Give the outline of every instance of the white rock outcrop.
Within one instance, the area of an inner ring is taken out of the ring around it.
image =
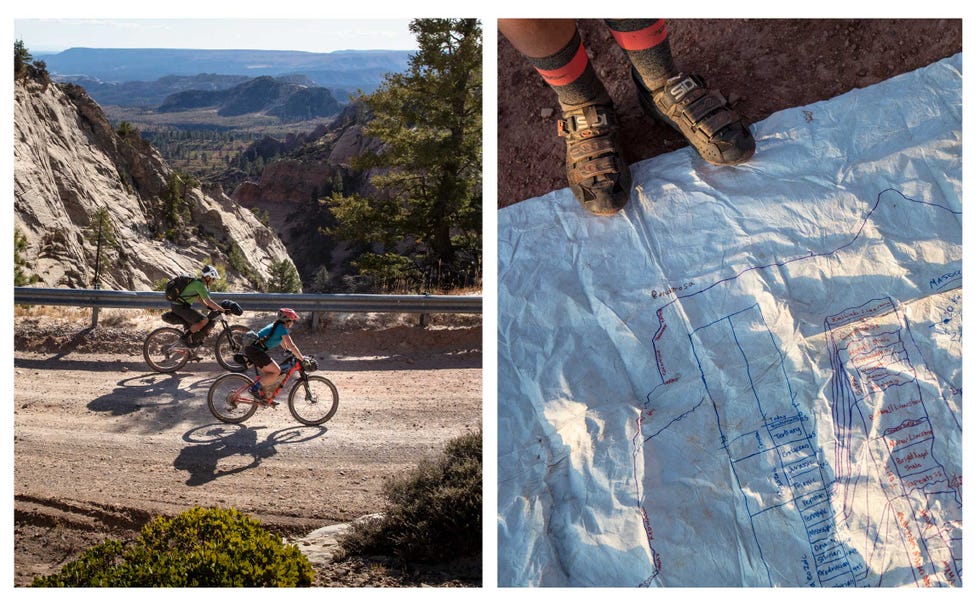
[[[120,136],[107,121],[100,108],[80,87],[17,82],[15,86],[14,153],[14,227],[26,238],[26,249],[21,253],[27,274],[38,277],[38,286],[88,288],[94,283],[95,245],[86,239],[86,231],[99,208],[107,208],[119,245],[104,254],[101,288],[125,290],[151,290],[156,282],[177,273],[198,273],[205,262],[223,265],[229,285],[233,290],[254,290],[256,277],[268,280],[272,264],[290,258],[279,236],[219,189],[190,188],[184,197],[190,219],[185,219],[180,245],[168,240],[160,223],[172,171],[157,152],[135,134]],[[236,247],[244,261],[232,261],[229,255]]]

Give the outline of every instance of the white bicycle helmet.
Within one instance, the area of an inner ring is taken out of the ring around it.
[[[208,278],[217,279],[219,278],[219,274],[215,267],[208,265],[202,269],[202,278]]]

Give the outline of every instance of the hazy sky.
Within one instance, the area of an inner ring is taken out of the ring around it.
[[[31,53],[60,51],[72,47],[107,48],[173,48],[293,50],[315,52],[329,52],[348,49],[380,49],[417,50],[415,37],[408,29],[409,19],[369,20],[340,19],[330,20],[308,19],[145,19],[14,19],[14,40],[22,40]]]

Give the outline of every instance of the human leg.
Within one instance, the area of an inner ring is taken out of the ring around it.
[[[251,363],[257,367],[260,372],[260,378],[257,384],[252,386],[250,390],[253,394],[259,394],[262,389],[266,389],[273,385],[280,374],[280,369],[277,363],[264,351],[253,345],[251,345],[242,350]]]
[[[675,66],[669,43],[667,27],[662,19],[607,19],[606,23],[618,45],[622,48],[631,64],[632,76],[636,85],[641,106],[649,116],[665,121],[683,134],[688,141],[707,162],[720,165],[730,165],[745,162],[755,153],[755,141],[739,115],[719,92],[712,90],[702,78],[694,74],[681,73]]]
[[[201,331],[206,328],[209,323],[208,317],[203,317],[202,319],[195,323],[190,326],[190,333],[197,333]]]
[[[668,79],[678,73],[673,60],[666,24],[663,19],[606,19],[605,22],[617,44],[624,52],[637,75],[648,89],[661,88]]]
[[[208,318],[198,311],[187,305],[180,305],[174,304],[171,310],[184,320],[188,325],[188,333],[184,341],[191,344],[195,344],[201,342],[197,339],[203,338],[198,333],[209,324]]]
[[[527,57],[540,58],[555,54],[567,43],[577,28],[574,19],[498,19],[498,29],[517,51]]]
[[[262,375],[261,374],[260,384],[267,390],[272,386],[280,375],[281,372],[279,367],[276,362],[271,360],[268,364],[260,367]]]
[[[598,215],[613,215],[627,203],[631,187],[630,171],[622,158],[617,139],[618,127],[611,100],[598,78],[586,53],[574,21],[549,19],[511,19],[498,21],[500,30],[517,51],[522,53],[556,94],[563,115],[558,124],[559,134],[566,139],[566,171],[572,191],[586,209]]]
[[[569,19],[510,19],[500,21],[500,29],[505,38],[529,61],[555,93],[562,107],[581,105],[602,97],[606,95],[604,87],[597,77],[591,63],[588,58],[574,21]]]

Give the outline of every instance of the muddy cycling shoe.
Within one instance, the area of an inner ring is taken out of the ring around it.
[[[618,142],[618,127],[611,102],[607,96],[590,104],[563,106],[563,116],[558,121],[558,134],[566,139],[566,169],[570,188],[584,208],[596,215],[613,215],[625,206],[629,198],[632,183],[629,169],[622,157]]]
[[[669,79],[663,88],[650,91],[633,69],[632,74],[641,106],[648,116],[666,122],[681,133],[705,161],[717,165],[733,165],[745,162],[754,154],[756,146],[754,138],[738,114],[718,91],[709,88],[699,75],[683,73]]]

